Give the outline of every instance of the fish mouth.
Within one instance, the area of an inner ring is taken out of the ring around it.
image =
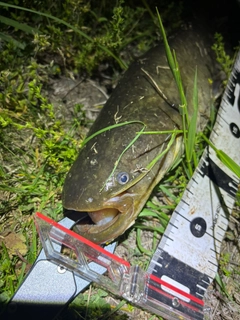
[[[103,206],[97,210],[90,211],[86,211],[82,212],[73,210],[65,212],[65,216],[67,216],[72,219],[75,215],[74,221],[78,215],[78,220],[73,228],[74,231],[84,237],[96,243],[100,244],[110,242],[119,236],[124,233],[124,231],[134,224],[135,221],[134,200],[133,194],[125,193],[114,197],[103,203]],[[79,214],[81,214],[83,218],[79,219]]]

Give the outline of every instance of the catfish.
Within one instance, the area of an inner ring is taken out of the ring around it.
[[[90,130],[87,137],[93,136],[82,148],[65,179],[62,196],[63,206],[66,210],[66,215],[79,219],[79,223],[75,224],[74,231],[86,238],[98,244],[109,242],[121,235],[132,225],[144,206],[154,188],[182,155],[183,151],[182,117],[180,113],[181,101],[177,85],[168,64],[164,44],[159,44],[134,62],[124,74],[97,118]],[[193,114],[193,91],[195,74],[197,69],[198,100],[199,108],[197,123],[197,130],[203,130],[209,118],[213,99],[211,80],[216,72],[216,66],[211,49],[211,42],[207,33],[200,29],[191,28],[182,31],[169,40],[170,47],[175,50],[187,103],[187,108],[190,119]],[[142,131],[168,131],[161,134],[136,134]],[[103,129],[102,133],[98,132]]]

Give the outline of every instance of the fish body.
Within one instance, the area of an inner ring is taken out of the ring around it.
[[[131,123],[113,128],[96,135],[85,144],[67,175],[64,185],[62,199],[64,208],[72,211],[80,218],[87,212],[91,220],[75,226],[74,230],[95,243],[103,243],[108,242],[116,238],[132,225],[155,187],[183,151],[182,134],[177,134],[170,146],[171,133],[150,135],[142,134],[136,139],[136,132],[144,131],[155,131],[178,130],[182,128],[182,119],[178,109],[181,102],[176,83],[167,62],[164,45],[160,43],[132,64],[123,76],[91,128],[88,137],[104,128],[127,121]],[[195,72],[197,66],[198,84],[198,97],[200,113],[198,120],[198,130],[202,129],[206,123],[209,116],[212,102],[211,87],[208,80],[213,76],[213,61],[211,57],[210,44],[205,33],[191,29],[180,33],[169,41],[170,47],[175,50],[181,74],[183,86],[188,104],[188,111],[191,117],[193,110],[193,88]],[[168,151],[150,168],[149,164],[154,158],[163,153],[167,147]],[[167,101],[158,91],[147,75],[148,73],[166,97]]]

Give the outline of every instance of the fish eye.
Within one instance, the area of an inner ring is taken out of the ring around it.
[[[126,184],[129,180],[129,174],[125,172],[120,172],[119,175],[118,173],[116,178],[118,183],[122,185]]]

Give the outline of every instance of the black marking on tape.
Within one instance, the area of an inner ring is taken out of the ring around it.
[[[240,113],[240,95],[239,95],[237,104],[238,106],[238,110]]]
[[[181,261],[170,255],[165,251],[160,248],[157,252],[157,258],[155,255],[154,258],[156,263],[153,270],[152,274],[160,279],[162,276],[166,276],[176,281],[184,286],[189,289],[189,293],[194,296],[199,298],[203,296],[210,283],[211,279],[206,275],[191,267]],[[176,309],[181,312],[185,313],[191,316],[195,319],[202,319],[203,317],[201,313],[196,312],[196,309],[189,308],[185,309],[181,303]],[[148,295],[153,299],[160,300],[166,304],[171,306],[172,300],[165,297],[164,298],[164,294],[160,294],[154,290],[149,290]],[[196,303],[190,300],[189,305],[195,307],[196,307]],[[158,288],[161,288],[160,284]]]
[[[226,230],[226,229],[222,227],[219,225],[218,224],[218,228],[221,229],[225,234]]]
[[[197,185],[198,183],[198,182],[193,176],[192,179]]]
[[[217,264],[210,260],[207,261],[216,267],[218,267],[218,264]],[[213,270],[215,273],[217,272]]]
[[[220,188],[227,192],[230,195],[235,197],[238,187],[238,183],[225,173],[221,168],[217,166],[213,160],[207,155],[205,159],[202,163],[200,168],[199,173],[202,177],[207,176],[208,176],[211,181]]]
[[[196,217],[198,218],[193,219],[190,224],[190,228],[192,235],[198,238],[202,237],[206,232],[207,228],[207,224],[205,220],[201,217]]]
[[[170,240],[173,241],[175,240],[171,238],[164,233],[163,236],[164,237],[165,237]]]
[[[240,136],[240,130],[238,126],[234,123],[232,123],[229,125],[230,129],[230,130],[232,134],[235,138],[239,138]]]
[[[186,188],[187,191],[193,195],[194,193],[188,188]]]
[[[226,219],[226,216],[222,214],[221,215],[222,218],[221,223],[224,224],[227,228],[228,224],[228,219]],[[228,206],[227,209],[229,209]],[[226,221],[226,222],[225,223],[225,221]]]
[[[187,205],[188,207],[189,205],[189,203],[188,203],[182,198],[180,201]]]
[[[218,113],[218,117],[216,121],[216,122],[219,126],[223,127],[223,124],[222,126],[221,122],[225,122],[227,125],[228,123],[222,115],[221,112],[219,115]],[[225,112],[225,111],[222,107],[221,110]]]
[[[210,248],[210,251],[214,252],[216,254],[220,253],[214,248]]]
[[[219,136],[218,131],[216,129],[212,129],[212,133],[213,131],[215,135]]]
[[[187,221],[190,222],[190,220],[185,216],[179,212],[180,211],[175,210],[176,213]]]
[[[169,223],[171,226],[177,228],[175,229],[179,229],[177,226],[170,221],[169,222]]]
[[[234,96],[235,87],[237,83],[240,84],[240,73],[239,73],[236,71],[234,71],[232,75],[230,84],[227,89],[227,94],[228,92],[227,96],[228,100],[232,107],[234,106],[235,100],[235,94]],[[238,105],[239,103],[239,98],[238,100]]]

